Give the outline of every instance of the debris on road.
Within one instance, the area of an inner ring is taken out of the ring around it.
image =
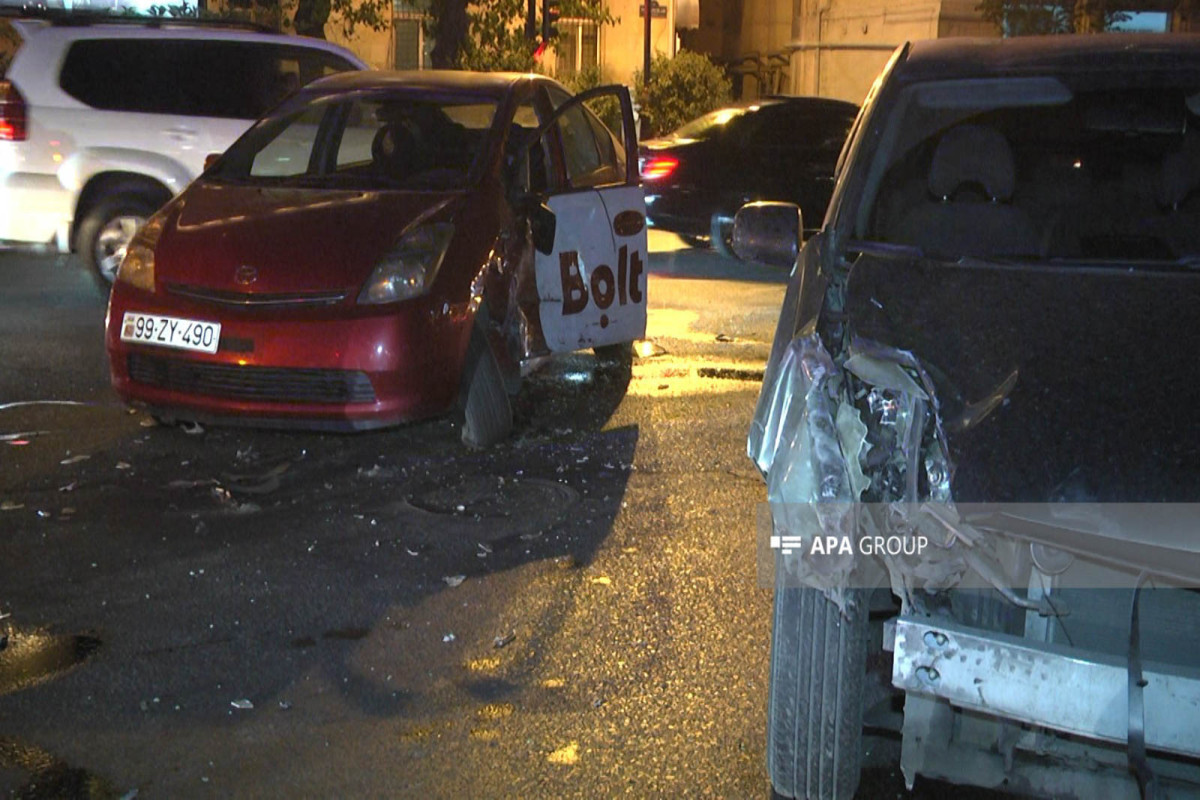
[[[449,587],[453,588],[462,584],[465,580],[465,575],[460,574],[458,575],[446,576],[442,579]]]
[[[179,428],[187,435],[199,436],[205,433],[205,429],[200,423],[189,421],[183,421],[179,423]]]
[[[224,474],[225,487],[230,491],[245,494],[266,494],[276,491],[281,485],[280,476],[290,468],[290,462],[284,462],[258,475],[240,474]]]
[[[578,742],[571,742],[571,743],[550,753],[547,758],[550,763],[562,765],[573,765],[577,764],[579,759],[578,746]]]
[[[446,643],[454,642],[456,638],[454,633],[451,632],[444,635],[442,641]]]
[[[509,633],[495,637],[493,641],[493,648],[498,649],[503,648],[514,641],[516,637],[515,631],[508,632]]]
[[[78,455],[70,456],[60,461],[60,464],[66,466],[72,465],[89,459],[91,455],[79,454]]]
[[[261,511],[261,507],[255,503],[249,502],[242,502],[233,497],[229,490],[216,485],[212,490],[212,495],[217,502],[226,513],[235,514],[243,514],[256,513]]]
[[[634,353],[640,359],[646,359],[666,354],[668,351],[664,348],[656,343],[648,340],[638,340],[634,346]]]
[[[219,481],[212,479],[204,479],[192,480],[181,479],[172,481],[165,486],[169,489],[187,489],[214,486],[219,486]]]
[[[244,710],[250,710],[254,708],[253,702],[248,699],[242,698],[244,699],[238,699],[231,701],[230,705],[235,709]]]

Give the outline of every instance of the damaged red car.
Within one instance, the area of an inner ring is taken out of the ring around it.
[[[129,246],[111,293],[105,332],[113,385],[123,399],[166,419],[344,430],[376,428],[463,409],[463,441],[480,446],[506,436],[513,419],[508,395],[519,387],[522,365],[539,356],[588,348],[620,348],[645,335],[646,241],[644,197],[633,158],[636,146],[629,95],[623,87],[602,87],[574,97],[555,81],[537,75],[420,72],[346,74],[312,83],[256,124],[179,196],[155,213]],[[588,106],[596,100],[620,106],[622,130],[612,133]]]

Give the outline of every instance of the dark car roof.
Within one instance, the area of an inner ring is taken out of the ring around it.
[[[537,80],[555,83],[549,79],[535,74],[496,72],[476,72],[457,70],[434,70],[382,71],[373,70],[332,75],[310,84],[310,88],[322,91],[346,91],[405,88],[420,91],[461,91],[487,95],[499,98],[505,96],[513,86],[523,80]]]
[[[926,80],[939,78],[974,77],[1001,74],[1048,72],[1107,71],[1124,68],[1200,69],[1200,35],[1111,33],[1084,35],[1056,35],[1007,38],[952,38],[911,42],[905,60],[897,66],[897,73],[903,80]]]
[[[769,95],[750,101],[746,101],[734,105],[739,107],[795,104],[795,105],[824,106],[832,108],[857,109],[857,104],[848,101],[833,98],[810,96],[797,96]]]

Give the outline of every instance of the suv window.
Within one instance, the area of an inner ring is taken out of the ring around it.
[[[757,113],[742,118],[750,123],[744,134],[746,144],[753,147],[798,147],[838,151],[841,147],[854,118],[853,112],[839,112],[817,106],[805,106],[798,104],[780,104],[761,108]]]
[[[22,43],[20,36],[10,22],[0,19],[0,78],[5,75],[8,67]]]
[[[64,92],[97,109],[255,120],[298,87],[327,74],[354,69],[353,65],[335,54],[304,47],[243,42],[187,40],[86,39],[70,45],[59,80]]]

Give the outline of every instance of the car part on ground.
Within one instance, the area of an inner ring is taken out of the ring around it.
[[[1199,704],[1200,547],[1195,542],[1200,446],[1190,412],[1200,401],[1197,370],[1173,356],[1179,342],[1196,338],[1200,279],[1187,265],[1200,255],[1193,194],[1200,181],[1200,148],[1192,131],[1200,114],[1200,62],[1193,37],[1088,37],[917,43],[899,49],[870,94],[853,132],[825,227],[806,243],[796,262],[748,442],[748,453],[766,477],[777,588],[775,639],[788,644],[806,607],[792,593],[811,592],[854,621],[856,593],[885,586],[901,605],[884,647],[894,653],[891,683],[905,694],[901,767],[909,786],[920,775],[1041,796],[1193,796],[1200,788],[1200,737],[1189,709]],[[771,716],[768,749],[775,789],[796,798],[843,796],[808,756],[812,725],[786,714]],[[768,255],[788,252],[804,231],[791,221],[773,230],[767,209],[751,206],[740,212],[734,233],[757,231]],[[790,645],[772,651],[772,679],[785,674],[784,695],[795,686]],[[855,772],[855,756],[826,749],[840,766]]]

